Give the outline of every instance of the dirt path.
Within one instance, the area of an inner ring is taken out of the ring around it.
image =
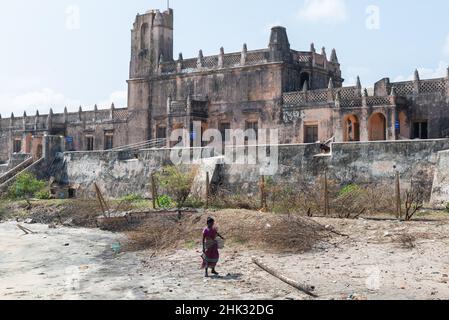
[[[301,299],[305,296],[283,283],[270,279],[251,264],[252,253],[241,255],[231,251],[222,252],[223,257],[222,277],[205,279],[200,268],[200,253],[195,250],[182,250],[175,253],[151,258],[152,252],[128,253],[115,254],[110,246],[122,240],[119,235],[92,229],[79,229],[61,228],[53,230],[44,225],[25,225],[37,233],[26,235],[17,228],[15,223],[2,223],[0,229],[0,299],[285,299]]]
[[[359,220],[343,220],[317,219],[320,223],[333,225],[338,231],[352,235],[349,239],[337,236],[334,243],[302,255],[268,254],[255,251],[244,252],[227,249],[221,252],[222,258],[219,270],[223,277],[206,279],[199,268],[200,254],[198,250],[182,250],[164,255],[152,256],[152,252],[126,253],[114,254],[111,245],[123,240],[120,235],[92,229],[49,228],[44,225],[25,225],[37,233],[26,235],[16,227],[16,223],[0,223],[0,299],[309,299],[305,295],[263,272],[251,263],[251,257],[256,256],[295,280],[313,285],[317,288],[316,293],[323,299],[449,299],[449,224],[441,222],[418,223],[378,222]],[[397,237],[402,234],[413,234],[416,238],[416,248],[404,249]]]

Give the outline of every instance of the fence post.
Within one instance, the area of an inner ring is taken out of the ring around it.
[[[325,205],[324,212],[325,216],[329,216],[330,214],[329,194],[328,185],[328,178],[327,171],[325,171],[324,174],[324,207]]]
[[[396,214],[398,219],[400,220],[402,217],[401,203],[400,184],[400,176],[398,171],[396,171],[395,191],[396,205]]]
[[[157,207],[157,198],[155,180],[155,176],[154,171],[151,175],[152,185],[152,195],[153,205],[153,209],[156,209]]]
[[[209,206],[210,192],[210,177],[209,172],[206,172],[206,208],[207,210]]]
[[[260,179],[260,187],[261,203],[261,207],[263,211],[266,211],[267,209],[266,193],[265,186],[265,176],[262,175]]]

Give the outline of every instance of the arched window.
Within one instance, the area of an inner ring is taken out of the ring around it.
[[[368,123],[369,135],[369,140],[372,141],[382,141],[386,140],[386,120],[385,116],[381,113],[374,113],[370,118]]]
[[[348,115],[344,117],[344,141],[347,142],[351,142],[360,141],[360,126],[358,118],[356,115]]]

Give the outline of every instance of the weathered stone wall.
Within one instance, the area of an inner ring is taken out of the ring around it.
[[[332,148],[332,155],[319,155],[319,146],[314,144],[308,145],[283,145],[279,147],[279,169],[274,177],[275,181],[285,183],[294,187],[301,180],[312,182],[318,182],[322,179],[325,169],[328,173],[329,179],[342,186],[353,183],[362,185],[379,184],[393,184],[396,170],[400,173],[403,187],[409,185],[412,177],[423,183],[430,193],[435,168],[437,161],[437,155],[438,151],[449,149],[449,140],[428,140],[426,141],[406,141],[384,142],[354,143],[333,143]],[[258,167],[253,165],[226,165],[223,171],[223,187],[231,191],[253,194],[258,193],[258,183],[260,176]]]
[[[273,178],[278,181],[294,187],[300,181],[319,182],[325,170],[329,173],[329,179],[342,186],[353,183],[364,185],[378,184],[393,185],[396,169],[400,173],[402,184],[405,188],[410,182],[412,177],[422,183],[430,192],[437,162],[438,151],[449,149],[449,139],[442,140],[410,141],[358,143],[337,143],[332,145],[332,155],[321,155],[318,144],[286,145],[279,146],[279,169]],[[66,176],[63,182],[80,186],[79,196],[93,196],[92,184],[97,181],[105,190],[106,196],[117,197],[133,193],[149,196],[150,178],[152,172],[165,165],[170,164],[170,149],[164,150],[143,150],[138,153],[138,158],[131,159],[129,154],[117,152],[82,152],[66,153],[64,157]],[[230,165],[225,164],[220,171],[220,187],[234,193],[257,194],[260,175],[260,166],[248,164]]]
[[[431,204],[437,208],[446,208],[449,202],[449,151],[442,151],[438,153],[438,160],[435,172],[431,200]]]
[[[139,194],[143,196],[149,197],[151,184],[151,173],[156,170],[169,163],[169,150],[150,150],[148,151],[140,151],[137,158],[132,158],[125,152],[77,152],[65,153],[64,158],[64,168],[65,174],[61,182],[64,183],[79,186],[77,193],[77,197],[89,197],[96,196],[93,187],[95,182],[102,188],[106,196],[111,197],[119,197],[131,194]]]

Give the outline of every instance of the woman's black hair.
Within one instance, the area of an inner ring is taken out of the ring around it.
[[[208,217],[207,221],[207,225],[208,224],[215,222],[215,221],[212,217]]]

